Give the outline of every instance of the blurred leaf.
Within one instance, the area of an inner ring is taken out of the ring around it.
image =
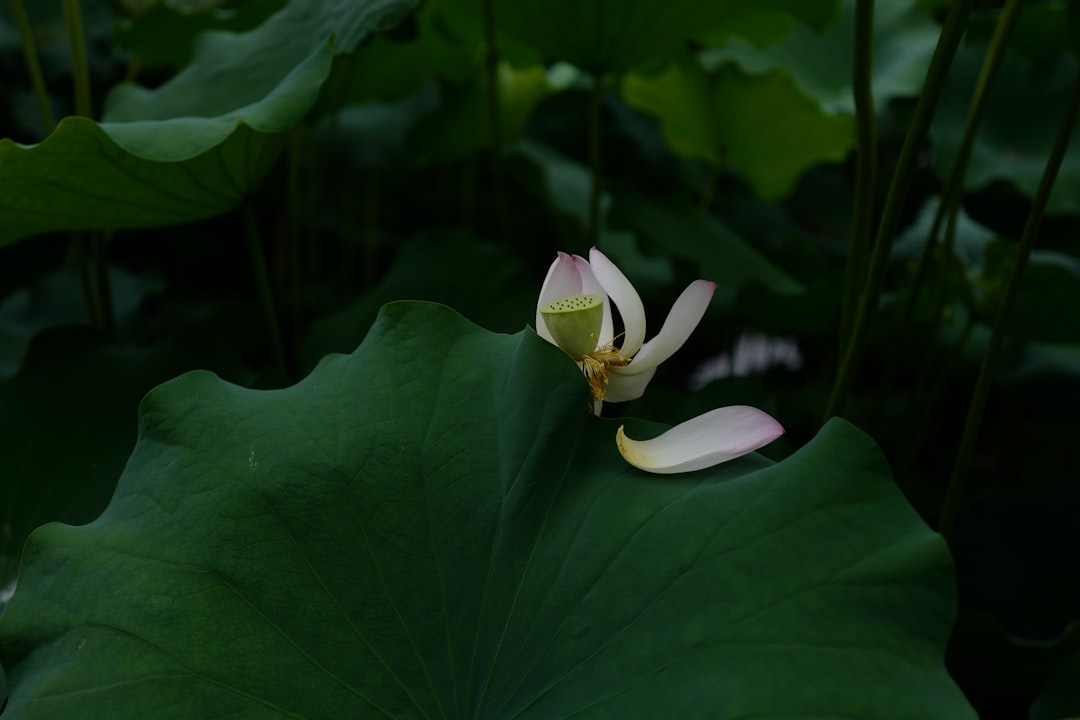
[[[761,49],[777,44],[790,36],[798,20],[817,34],[826,31],[837,19],[844,0],[816,0],[809,2],[797,0],[775,1],[733,4],[728,8],[722,23],[695,35],[695,39],[708,46],[720,47],[732,38],[739,38]]]
[[[253,29],[283,7],[287,0],[249,0],[227,10],[209,7],[193,9],[184,7],[176,3],[158,0],[139,12],[136,17],[119,21],[114,35],[115,44],[135,55],[141,70],[163,68],[178,70],[190,63],[197,36],[203,32],[212,30],[238,33]]]
[[[563,60],[589,72],[622,72],[644,63],[667,60],[680,54],[689,38],[710,32],[723,33],[724,23],[731,22],[733,27],[745,27],[748,22],[748,4],[739,0],[713,0],[705,3],[694,0],[601,0],[585,3],[574,0],[495,0],[494,12],[497,26],[519,40],[536,48],[549,60]],[[828,26],[835,16],[837,0],[757,0],[753,5],[753,12],[780,18],[784,22],[784,14],[794,16],[818,30]]]
[[[615,227],[631,230],[650,241],[650,246],[656,253],[689,261],[699,268],[701,276],[719,284],[713,301],[724,305],[732,301],[741,286],[757,282],[777,294],[788,295],[803,292],[803,286],[774,265],[757,251],[737,237],[714,217],[677,198],[653,202],[620,195],[612,209],[610,221]]]
[[[982,188],[995,181],[1008,181],[1029,197],[1033,194],[1045,169],[1046,160],[1061,123],[1067,99],[1075,82],[1078,66],[1075,59],[1061,56],[1036,62],[1025,61],[1012,55],[1006,55],[988,98],[985,115],[978,132],[966,179],[967,188]],[[961,138],[973,87],[986,49],[985,45],[967,45],[959,52],[947,80],[945,92],[931,129],[937,167],[944,173],[952,161]],[[1074,129],[1073,137],[1048,202],[1047,213],[1077,212],[1080,205],[1080,129]]]
[[[961,207],[958,212],[954,234],[954,252],[962,261],[972,274],[981,269],[987,244],[996,236],[994,232],[971,218]],[[914,221],[899,235],[894,243],[891,260],[912,263],[916,262],[922,254],[933,224],[933,220],[938,208],[940,198],[932,198],[922,204]],[[942,247],[946,223],[943,222],[938,234],[937,243],[938,247]]]
[[[588,218],[591,189],[591,175],[589,169],[579,162],[546,145],[525,138],[515,149],[517,159],[521,159],[539,171],[539,182],[529,188],[546,207],[560,233],[556,247],[575,254],[587,254],[589,247],[585,234]],[[611,203],[611,196],[605,193],[600,200],[601,223],[599,248],[606,250],[614,246],[624,248],[634,239],[620,236],[625,234],[607,226],[605,218]]]
[[[467,83],[474,73],[476,48],[460,44],[444,30],[437,12],[442,2],[425,2],[412,17],[413,21],[405,39],[378,34],[348,55],[337,58],[330,78],[316,108],[316,113],[329,113],[341,107],[357,103],[395,102],[414,93],[426,83],[439,79],[461,84]]]
[[[1027,2],[1016,18],[1016,23],[1009,41],[1009,52],[1028,58],[1043,57],[1070,51],[1069,25],[1064,4],[1037,2]],[[969,25],[967,42],[981,45],[990,39],[1001,13],[1000,8],[973,15]]]
[[[1075,720],[1080,717],[1080,654],[1076,654],[1060,664],[1051,675],[1038,698],[1031,708],[1029,720]]]
[[[114,123],[132,123],[149,120],[172,120],[185,114],[203,118],[211,118],[233,112],[260,101],[273,91],[292,73],[332,40],[333,54],[352,52],[368,34],[393,24],[416,6],[416,0],[309,0],[289,4],[257,28],[247,33],[207,33],[199,41],[192,64],[162,86],[150,90],[131,84],[119,86],[110,96],[104,120]]]
[[[480,60],[486,51],[486,44],[484,11],[487,0],[430,0],[434,15],[439,26],[461,46],[470,50],[470,59]],[[539,64],[542,60],[539,49],[527,43],[521,42],[501,29],[500,24],[495,21],[495,46],[500,57],[516,67],[526,67]]]
[[[1075,0],[1068,0],[1067,9],[1066,24],[1068,41],[1071,49],[1074,55],[1080,55],[1080,4]]]
[[[746,75],[730,63],[706,75],[696,61],[669,64],[662,74],[654,76],[628,75],[622,85],[627,104],[659,117],[667,143],[680,155],[704,160],[714,165],[726,165],[742,173],[764,200],[777,200],[786,196],[804,171],[821,162],[842,160],[854,144],[853,120],[848,116],[832,117],[825,115],[815,101],[803,94],[784,71],[773,71],[760,75]]]
[[[517,255],[504,245],[486,242],[467,232],[446,230],[430,232],[402,243],[394,262],[380,279],[379,285],[360,299],[315,321],[303,348],[303,366],[311,368],[327,353],[349,351],[363,339],[384,304],[399,300],[424,300],[452,306],[472,321],[486,329],[501,332],[515,332],[533,321],[542,277],[531,278]]]
[[[1080,307],[1080,261],[1058,252],[1042,250],[1033,250],[1021,279],[1020,288],[1016,296],[1009,324],[1009,335],[1028,341],[1047,343],[1080,343],[1080,323],[1070,314],[1061,312],[1062,309]],[[1015,242],[998,238],[986,247],[984,266],[978,281],[983,293],[979,307],[984,322],[992,326],[1000,305],[1005,285],[1016,256],[1017,246]]]
[[[445,93],[442,104],[424,117],[411,129],[408,144],[413,153],[438,162],[450,162],[459,160],[483,149],[490,148],[492,141],[485,76],[474,76],[469,84],[464,86],[442,85]],[[502,142],[511,143],[522,133],[535,106],[554,90],[542,66],[516,69],[505,63],[499,63],[497,74]]]
[[[80,117],[67,117],[44,143],[27,147],[0,139],[0,245],[32,234],[56,230],[156,226],[219,215],[240,203],[268,171],[284,141],[284,137],[308,112],[329,72],[332,52],[348,52],[369,32],[412,8],[414,0],[367,0],[361,3],[324,0],[290,5],[255,30],[241,35],[224,33],[204,35],[192,64],[168,83],[153,90],[121,85],[110,96],[102,125]]]
[[[85,298],[77,271],[71,267],[39,278],[10,294],[0,302],[0,377],[9,377],[18,371],[32,338],[45,329],[68,325],[90,325]],[[110,305],[116,325],[122,325],[137,315],[141,304],[149,294],[160,290],[160,280],[155,277],[134,275],[112,267],[109,269],[108,286],[111,291]]]
[[[613,441],[615,425],[585,412],[585,381],[568,358],[527,330],[512,336],[483,332],[444,307],[391,304],[354,354],[327,358],[302,384],[272,393],[243,390],[205,373],[190,373],[153,391],[141,404],[139,440],[106,513],[86,527],[46,526],[29,541],[17,590],[0,621],[0,655],[10,683],[7,714],[25,720],[40,718],[182,718],[217,716],[396,717],[552,718],[815,716],[964,719],[974,715],[941,663],[954,609],[952,568],[945,545],[912,511],[891,481],[882,454],[867,437],[843,421],[833,421],[805,448],[778,465],[753,456],[694,475],[659,479],[623,463]],[[656,424],[629,422],[637,435],[658,432]]]
[[[708,70],[733,60],[747,72],[757,74],[773,68],[782,68],[788,71],[802,91],[816,99],[828,114],[854,113],[851,83],[851,60],[853,53],[855,0],[844,0],[840,18],[827,32],[819,34],[797,24],[785,42],[763,50],[744,40],[733,38],[722,47],[704,51],[701,56]],[[917,8],[916,0],[892,0],[874,4],[874,58],[872,80],[875,106],[880,114],[893,98],[917,96],[920,91],[939,33],[938,25]]]
[[[358,170],[407,162],[406,141],[408,134],[421,119],[437,107],[438,97],[434,86],[428,85],[411,95],[391,103],[374,102],[342,108],[333,115],[322,118],[317,126],[322,140],[333,143],[333,160],[326,169],[328,183],[338,183],[342,193],[355,193],[355,174]]]

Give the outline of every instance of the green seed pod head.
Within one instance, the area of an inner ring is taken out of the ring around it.
[[[603,319],[603,299],[597,295],[588,294],[567,297],[545,305],[540,311],[546,326],[558,346],[576,361],[598,349],[599,335]]]

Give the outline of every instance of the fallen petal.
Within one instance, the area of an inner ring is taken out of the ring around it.
[[[716,287],[715,283],[703,280],[696,280],[687,287],[673,305],[659,333],[641,348],[628,367],[618,369],[623,374],[635,374],[654,369],[678,350],[687,340],[702,318],[708,306]]]
[[[645,314],[640,297],[628,279],[604,254],[594,247],[590,252],[590,262],[592,269],[600,283],[619,311],[624,327],[623,337],[620,342],[613,342],[614,338],[602,336],[601,342],[614,344],[620,347],[623,355],[631,358],[641,349],[646,330]]]
[[[783,427],[773,418],[761,410],[748,406],[730,406],[713,410],[674,427],[654,439],[643,441],[636,441],[626,437],[622,426],[617,430],[616,439],[620,452],[626,461],[638,468],[652,473],[665,474],[688,472],[710,467],[739,457],[765,446],[784,433]]]

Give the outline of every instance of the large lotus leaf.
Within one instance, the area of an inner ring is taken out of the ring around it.
[[[305,380],[288,390],[254,391],[232,386],[205,372],[191,373],[151,391],[140,408],[139,439],[108,509],[89,526],[43,526],[28,541],[17,590],[0,620],[0,654],[10,694],[4,720],[43,718],[346,717],[619,718],[788,716],[969,719],[973,715],[942,665],[954,604],[951,564],[944,543],[921,522],[894,486],[880,452],[866,436],[842,421],[833,421],[805,448],[778,465],[755,456],[684,477],[646,476],[619,459],[612,423],[588,414],[585,382],[572,362],[529,330],[504,336],[483,331],[442,306],[406,303],[387,306],[364,343],[350,356],[329,356]],[[630,422],[639,437],[658,431],[654,424]]]
[[[1077,60],[1066,56],[1030,61],[1006,54],[987,100],[985,115],[979,127],[966,178],[967,187],[981,188],[995,181],[1011,181],[1023,194],[1033,195],[1043,173],[1078,71]],[[945,172],[953,160],[961,139],[973,88],[987,47],[983,44],[967,44],[958,54],[946,83],[946,90],[930,131],[937,152],[935,156],[939,170]],[[1080,206],[1080,128],[1075,127],[1072,138],[1047,205],[1047,213],[1077,212]]]
[[[457,230],[436,230],[402,242],[392,265],[384,272],[377,285],[358,299],[315,321],[301,349],[302,366],[312,368],[322,356],[332,352],[343,352],[356,347],[374,323],[382,306],[390,302],[408,299],[435,302],[453,306],[464,316],[483,327],[508,332],[521,327],[521,318],[534,315],[536,302],[535,278],[531,277],[517,254],[505,244],[485,242],[470,233]]]
[[[754,189],[764,200],[780,200],[790,192],[798,179],[807,169],[821,162],[842,160],[854,144],[853,120],[850,116],[831,116],[824,113],[816,101],[802,93],[785,71],[774,70],[758,75],[747,75],[733,64],[725,64],[707,75],[695,60],[670,64],[662,73],[653,76],[628,74],[623,84],[623,92],[628,104],[658,117],[666,141],[673,150],[683,156],[703,159],[715,165],[727,165],[743,174]]]
[[[728,22],[735,32],[748,25],[748,4],[739,0],[598,0],[583,3],[576,0],[495,0],[494,13],[497,26],[513,37],[537,49],[549,59],[566,61],[588,71],[623,71],[642,63],[666,59],[679,53],[688,39],[705,32],[721,32]],[[792,15],[820,32],[835,18],[836,0],[758,0],[752,4],[754,11],[772,18],[782,15]]]
[[[736,37],[720,48],[706,51],[702,56],[709,68],[733,60],[751,74],[780,66],[788,71],[802,90],[819,101],[826,111],[832,113],[852,113],[854,109],[851,84],[854,29],[854,0],[845,0],[840,18],[827,32],[818,34],[798,24],[784,42],[764,50]],[[875,105],[881,112],[893,98],[915,96],[920,92],[940,30],[937,24],[918,9],[916,0],[892,0],[874,4],[873,64],[872,79]]]
[[[205,334],[190,332],[177,334],[147,346],[108,340],[84,326],[50,329],[34,338],[21,369],[12,378],[0,380],[0,455],[5,461],[0,492],[0,588],[15,576],[23,542],[36,527],[52,520],[79,524],[94,519],[108,503],[125,460],[135,441],[134,421],[140,398],[156,385],[192,367],[211,367],[240,378],[239,362],[223,347],[207,341]]]
[[[351,51],[369,30],[378,28],[415,6],[417,0],[322,0],[318,2],[294,2],[250,33],[206,33],[197,44],[192,64],[166,84],[150,91],[133,85],[120,86],[110,95],[102,124],[70,116],[42,143],[28,147],[0,139],[0,245],[36,233],[58,230],[158,226],[209,217],[235,207],[262,179],[284,143],[284,134],[298,124],[312,106],[330,71],[332,54]]]

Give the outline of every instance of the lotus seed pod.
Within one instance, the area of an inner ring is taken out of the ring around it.
[[[599,343],[599,334],[603,320],[603,299],[597,295],[588,294],[567,297],[545,305],[540,311],[546,326],[558,346],[575,360],[579,360],[586,355],[595,351]]]

